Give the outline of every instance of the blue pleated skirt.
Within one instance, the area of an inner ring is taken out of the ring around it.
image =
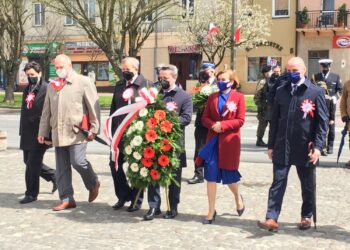
[[[218,137],[216,136],[211,139],[203,148],[199,153],[199,156],[204,159],[204,178],[209,182],[215,182],[225,184],[230,184],[240,182],[241,176],[238,170],[228,170],[220,169],[218,165]]]

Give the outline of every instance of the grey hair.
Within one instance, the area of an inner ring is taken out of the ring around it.
[[[178,69],[175,65],[169,64],[165,64],[161,66],[160,71],[164,70],[168,70],[170,71],[172,76],[175,78],[177,78],[178,74]]]
[[[139,70],[139,66],[140,64],[139,60],[133,57],[126,57],[122,59],[121,63],[123,64],[128,63],[132,65],[136,70]]]

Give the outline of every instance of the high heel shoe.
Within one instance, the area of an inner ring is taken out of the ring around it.
[[[238,214],[239,217],[243,214],[245,210],[245,206],[243,201],[243,197],[244,196],[240,195],[243,205],[243,208],[239,209],[236,210]]]
[[[211,218],[213,219],[209,219],[205,218],[202,222],[202,224],[206,225],[207,224],[212,224],[213,222],[214,220],[215,222],[216,212],[215,210],[213,217]]]

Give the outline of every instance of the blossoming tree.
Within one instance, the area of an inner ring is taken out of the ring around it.
[[[266,12],[268,11],[257,4],[253,4],[246,0],[242,0],[238,7],[238,11],[236,16],[237,22],[236,27],[240,27],[240,41],[235,42],[231,34],[231,14],[226,10],[231,10],[231,0],[213,0],[211,4],[201,4],[201,2],[196,2],[194,9],[194,16],[186,23],[179,25],[181,36],[185,43],[192,44],[198,44],[210,62],[214,62],[216,66],[220,64],[225,56],[225,52],[235,46],[242,49],[254,48],[258,43],[266,41],[266,37],[270,35],[270,15]],[[210,23],[212,23],[220,30],[216,32],[209,36],[208,32]]]

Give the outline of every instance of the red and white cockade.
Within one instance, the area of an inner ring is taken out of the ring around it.
[[[304,114],[303,117],[303,119],[306,119],[307,115],[309,114],[312,119],[314,117],[315,105],[311,100],[307,99],[305,99],[301,104],[301,106],[300,107]]]
[[[27,109],[31,109],[32,107],[33,102],[35,99],[35,94],[33,92],[29,92],[25,100],[27,105]]]
[[[230,112],[235,112],[237,109],[237,104],[233,101],[229,101],[231,102],[227,102],[226,107],[227,105],[227,110],[223,113],[222,117],[224,117]]]

